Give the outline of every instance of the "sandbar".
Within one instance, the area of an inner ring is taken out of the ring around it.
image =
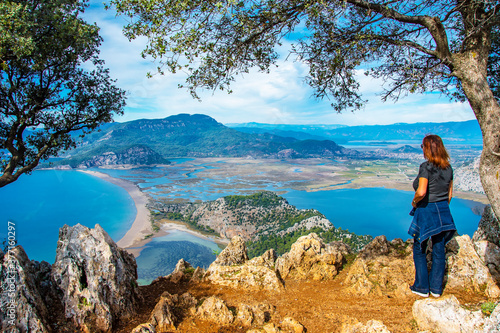
[[[116,244],[120,247],[125,248],[141,246],[146,236],[153,233],[150,218],[150,212],[147,206],[149,198],[145,193],[141,192],[137,185],[132,182],[123,179],[111,177],[107,174],[101,172],[86,170],[78,170],[109,182],[121,187],[126,190],[133,200],[137,211],[136,217],[131,227],[127,232]]]

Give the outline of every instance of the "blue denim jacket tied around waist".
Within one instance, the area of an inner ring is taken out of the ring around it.
[[[416,240],[421,243],[431,237],[445,231],[457,230],[456,229],[449,207],[447,200],[428,203],[422,206],[418,206],[416,210],[410,227],[408,233]],[[444,242],[448,242],[451,239],[448,239]]]

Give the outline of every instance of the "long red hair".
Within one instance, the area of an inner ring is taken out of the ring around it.
[[[422,143],[424,156],[427,160],[436,166],[442,169],[446,168],[450,165],[449,160],[449,156],[447,151],[445,148],[441,138],[437,135],[430,134],[425,136]]]

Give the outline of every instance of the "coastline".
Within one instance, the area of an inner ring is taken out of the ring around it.
[[[146,236],[153,233],[150,221],[150,212],[147,205],[149,198],[145,193],[141,192],[139,188],[132,182],[118,178],[112,177],[105,173],[87,170],[77,170],[79,171],[96,177],[121,187],[126,190],[133,200],[137,211],[136,217],[131,227],[123,237],[115,243],[120,247],[125,248],[143,246],[144,241]]]
[[[152,229],[150,212],[147,206],[149,196],[140,190],[138,186],[132,182],[118,178],[112,177],[105,173],[96,171],[84,170],[76,170],[88,174],[119,186],[126,190],[128,194],[132,197],[136,207],[137,213],[136,217],[132,225],[125,235],[115,243],[120,247],[123,248],[136,257],[138,257],[145,245],[155,238],[168,235],[169,230],[177,230],[189,233],[196,237],[203,239],[210,240],[218,244],[225,245],[229,243],[229,239],[224,239],[206,236],[196,231],[181,223],[170,220],[163,220],[159,231],[154,233]],[[146,237],[150,235],[154,235],[151,237]]]

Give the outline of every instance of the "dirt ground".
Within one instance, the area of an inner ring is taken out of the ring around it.
[[[311,333],[339,332],[343,323],[350,318],[355,318],[364,324],[371,319],[382,321],[391,332],[418,332],[418,328],[412,316],[412,304],[421,297],[415,296],[403,298],[397,298],[386,295],[355,296],[344,293],[342,283],[347,272],[343,271],[332,281],[285,281],[285,292],[253,291],[247,291],[222,287],[203,283],[195,284],[173,284],[164,280],[150,285],[141,287],[145,301],[140,308],[140,313],[131,321],[127,323],[122,323],[116,332],[121,333],[128,333],[139,324],[147,322],[150,314],[161,294],[166,291],[172,294],[181,294],[185,292],[189,292],[198,299],[211,296],[216,296],[226,301],[227,307],[236,307],[240,304],[255,305],[261,303],[266,303],[276,306],[276,311],[269,320],[277,324],[286,317],[291,317],[300,322]],[[250,328],[235,325],[223,327],[219,327],[211,323],[200,321],[180,313],[175,313],[183,320],[177,325],[177,330],[171,332],[232,332],[236,333],[245,332]],[[471,308],[486,300],[475,294],[464,293],[454,294],[463,305],[467,305]]]

